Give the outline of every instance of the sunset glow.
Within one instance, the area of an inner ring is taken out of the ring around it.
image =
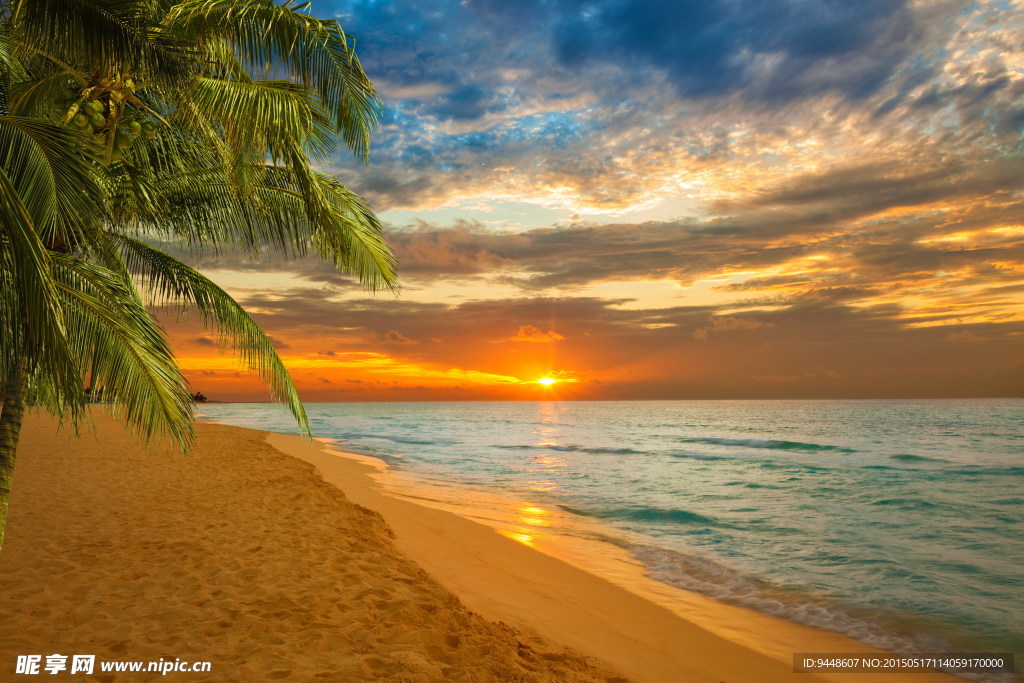
[[[367,166],[339,154],[324,167],[371,202],[397,254],[404,288],[400,297],[369,295],[326,263],[216,258],[205,272],[236,296],[270,335],[307,400],[538,400],[538,383],[563,400],[586,399],[1016,396],[1024,384],[1019,350],[1024,339],[1024,171],[1019,104],[1024,85],[1024,15],[993,3],[821,3],[820,11],[795,14],[789,0],[771,0],[757,21],[714,1],[704,18],[689,17],[686,3],[651,3],[624,14],[600,0],[586,14],[549,2],[511,36],[503,27],[520,18],[502,3],[358,3],[336,0],[315,11],[346,18],[346,28],[360,37],[360,59],[382,94],[386,109]],[[164,319],[193,388],[220,400],[265,400],[259,380],[219,356],[215,336],[167,311]],[[467,71],[463,55],[480,53],[478,40],[501,47],[484,51]],[[711,52],[695,56],[683,46],[693,43]]]

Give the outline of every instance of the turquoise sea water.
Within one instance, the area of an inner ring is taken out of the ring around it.
[[[346,450],[376,456],[407,475],[459,492],[479,492],[529,500],[600,527],[602,539],[627,549],[660,581],[801,622],[846,633],[871,645],[897,651],[1024,652],[1024,400],[1004,400],[349,403],[307,405],[315,436],[327,438]],[[286,410],[269,404],[223,404],[202,406],[203,416],[229,424],[295,433]],[[570,524],[555,533],[574,533]]]

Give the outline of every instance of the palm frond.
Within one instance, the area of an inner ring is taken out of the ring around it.
[[[124,418],[132,432],[145,443],[156,437],[166,437],[186,451],[192,440],[192,402],[185,380],[175,362],[162,330],[129,281],[119,273],[65,254],[54,256],[55,282],[63,301],[69,327],[75,330],[72,340],[73,351],[81,364],[87,382],[93,389],[102,388],[104,398],[114,413]]]
[[[69,338],[52,271],[52,259],[35,231],[30,213],[6,170],[0,163],[0,263],[3,267],[3,275],[0,279],[0,295],[4,300],[2,308],[5,325],[4,344],[0,348],[0,366],[4,377],[13,366],[27,359],[29,365],[44,368],[54,388],[54,393],[71,403],[80,386],[77,382],[77,367],[69,345]]]
[[[104,212],[103,193],[98,184],[94,161],[100,149],[89,137],[36,117],[0,117],[0,163],[16,186],[19,194],[24,199],[35,230],[46,243],[67,248],[84,242],[100,228]]]
[[[269,0],[253,0],[243,3],[232,0],[185,0],[174,7],[168,18],[169,27],[197,37],[200,42],[208,37],[226,41],[234,46],[241,62],[253,72],[292,79],[317,92],[324,107],[332,117],[347,146],[360,158],[367,159],[371,132],[379,121],[381,102],[358,60],[351,40],[335,21],[318,19],[298,10],[304,6],[291,1],[278,5]]]
[[[15,54],[16,43],[7,29],[0,32],[0,68],[6,73],[8,77],[17,80],[23,78],[26,72],[24,66]],[[4,8],[0,7],[0,10],[6,15],[10,14],[10,8]]]
[[[17,322],[10,344],[0,350],[5,371],[21,354],[33,365],[48,373],[54,385],[54,393],[69,405],[75,405],[81,392],[75,360],[70,348],[64,312],[59,299],[53,274],[53,254],[43,241],[43,235],[55,235],[54,228],[76,207],[81,207],[80,187],[73,187],[73,181],[84,162],[74,153],[75,147],[60,149],[60,128],[49,123],[10,117],[0,117],[0,250],[6,273],[2,283],[7,315]]]
[[[354,274],[370,290],[388,289],[395,292],[399,288],[396,259],[384,236],[380,221],[366,202],[335,178],[325,174],[312,172],[302,180],[311,183],[315,189],[314,197],[326,207],[323,215],[311,215],[305,227],[311,244],[317,254],[330,261],[341,271]],[[290,197],[294,199],[302,195],[303,189],[294,179],[297,174],[286,168],[268,168],[268,181],[264,188],[267,193],[277,194],[278,206],[287,206]],[[308,194],[303,197],[303,205],[308,205],[312,198]]]
[[[309,425],[294,385],[267,336],[232,298],[193,268],[136,238],[154,236],[186,246],[196,253],[237,251],[257,259],[268,253],[296,257],[314,253],[359,278],[369,289],[397,289],[396,261],[368,204],[332,177],[313,171],[309,161],[329,159],[339,138],[364,161],[381,103],[355,55],[354,42],[336,22],[312,18],[296,1],[239,0],[0,0],[0,99],[17,115],[0,117],[0,371],[28,358],[33,395],[53,412],[78,417],[84,404],[84,383],[102,386],[144,440],[160,433],[185,446],[190,440],[188,392],[159,325],[145,309],[131,278],[134,273],[158,298],[195,309],[269,385],[273,397],[286,403],[306,431]],[[80,127],[61,125],[98,101],[103,120]]]
[[[196,115],[203,120],[218,123],[229,145],[236,148],[242,148],[262,142],[259,146],[269,151],[272,158],[280,158],[291,149],[300,148],[315,158],[326,160],[333,148],[334,133],[332,124],[313,91],[303,85],[281,80],[271,80],[244,82],[208,77],[199,77],[194,80],[188,96]],[[265,156],[265,151],[256,158]]]
[[[192,68],[189,54],[195,49],[177,34],[164,31],[153,3],[136,0],[34,0],[16,3],[16,16],[11,18],[12,35],[23,54],[40,51],[40,46],[45,46],[45,53],[65,64],[75,64],[87,55],[91,61],[82,66],[104,73],[144,72],[150,75],[182,76]]]
[[[303,431],[309,434],[309,423],[300,399],[287,370],[267,336],[238,303],[217,285],[197,271],[166,253],[139,240],[117,235],[113,240],[118,245],[130,271],[141,278],[143,286],[156,296],[158,303],[176,303],[187,308],[195,308],[201,315],[205,324],[214,326],[220,335],[230,343],[242,361],[252,370],[256,371],[268,384],[273,398],[287,405]]]
[[[184,241],[198,255],[240,250],[256,259],[265,253],[294,257],[314,253],[332,262],[339,270],[355,275],[371,290],[398,290],[397,262],[385,239],[378,219],[364,200],[331,176],[303,169],[300,173],[288,167],[267,165],[245,202],[238,201],[223,170],[212,167],[165,178],[160,187],[168,201],[168,212],[159,222],[148,227],[150,232],[168,240]]]
[[[9,106],[10,113],[19,116],[30,116],[48,118],[59,108],[55,104],[64,93],[67,88],[78,85],[78,81],[73,74],[63,69],[40,78],[30,74],[25,74],[22,78],[12,82],[11,95]]]

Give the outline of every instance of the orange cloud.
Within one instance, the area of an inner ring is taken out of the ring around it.
[[[558,341],[562,341],[566,338],[558,333],[552,330],[546,332],[532,325],[524,325],[519,327],[514,336],[509,339],[513,341],[543,343],[549,343]]]

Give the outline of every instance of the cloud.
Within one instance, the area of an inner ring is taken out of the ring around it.
[[[856,3],[830,3],[819,0],[747,0],[739,2],[720,0],[683,0],[667,4],[653,0],[598,0],[583,5],[577,0],[532,1],[513,3],[480,0],[464,3],[400,0],[388,4],[365,1],[335,3],[347,30],[360,37],[361,56],[368,69],[396,87],[392,91],[410,96],[412,83],[448,85],[440,100],[478,102],[483,95],[460,80],[460,73],[495,75],[499,67],[562,65],[576,68],[607,63],[642,76],[645,70],[663,71],[683,95],[703,96],[750,88],[760,95],[778,88],[800,93],[834,89],[860,96],[893,73],[923,37],[918,26],[922,19],[934,20],[938,10],[914,12],[904,0],[866,0]],[[474,70],[462,69],[465,54],[474,54]],[[948,2],[942,9],[947,15],[960,7]],[[419,91],[437,97],[437,87]],[[454,116],[465,115],[458,107]]]
[[[388,344],[400,344],[404,345],[417,344],[420,342],[406,337],[393,329],[384,334],[384,342]]]
[[[729,213],[712,219],[539,228],[517,233],[422,224],[414,231],[393,233],[392,239],[411,281],[472,277],[535,292],[567,291],[606,282],[670,280],[687,287],[700,280],[742,273],[717,286],[720,292],[759,292],[773,297],[857,300],[890,299],[896,293],[913,291],[916,299],[960,298],[962,303],[987,301],[1003,311],[1015,306],[1008,292],[979,299],[977,287],[995,280],[1002,285],[1024,284],[1024,267],[1020,259],[1024,228],[1015,227],[1024,208],[1024,165],[1009,159],[954,173],[922,172],[904,184],[883,175],[876,179],[862,166],[844,173],[828,168],[819,178],[805,177],[802,190],[775,188]],[[436,254],[457,254],[459,258],[438,258]]]
[[[276,291],[273,300],[258,295],[243,301],[268,331],[294,341],[287,360],[306,399],[337,400],[315,377],[324,377],[368,399],[376,395],[371,381],[396,379],[391,368],[403,369],[403,397],[416,400],[453,398],[456,390],[465,398],[524,398],[518,384],[467,383],[459,377],[508,377],[526,384],[551,373],[566,373],[580,381],[572,385],[576,398],[704,398],[918,396],[1015,396],[1024,377],[1018,349],[1024,334],[1024,321],[975,323],[969,333],[985,340],[985,354],[965,353],[964,343],[951,343],[965,328],[955,321],[908,327],[899,304],[858,307],[825,299],[796,299],[784,305],[737,314],[722,306],[685,306],[657,309],[624,309],[621,301],[585,297],[484,299],[451,305],[365,299],[348,299],[342,307],[318,290]],[[508,337],[508,320],[557,320],[558,344],[495,345],[493,339]],[[375,329],[401,330],[404,338],[438,341],[390,345],[383,354]],[[345,342],[336,341],[339,314],[344,325],[360,328]],[[706,328],[713,343],[694,338],[693,331]],[[250,381],[249,397],[262,391],[255,379]],[[212,356],[208,362],[227,367],[230,360]],[[335,356],[317,355],[328,344],[337,351]],[[365,386],[347,382],[351,378],[366,381]],[[233,401],[220,387],[216,394]]]
[[[286,342],[280,339],[270,335],[267,336],[272,346],[276,349],[280,350],[292,348]]]
[[[962,331],[960,332],[949,332],[946,336],[947,340],[954,343],[969,343],[974,344],[979,343],[983,343],[985,339],[969,331]]]
[[[603,60],[663,70],[681,94],[691,96],[721,95],[742,89],[764,98],[792,97],[832,90],[860,98],[877,90],[912,51],[917,35],[914,14],[900,0],[869,0],[853,3],[785,0],[730,2],[719,0],[686,0],[669,3],[653,0],[607,1],[589,4],[584,11],[565,11],[556,31],[557,55],[566,64]]]
[[[216,348],[220,346],[216,341],[210,338],[205,336],[200,336],[192,339],[191,341],[196,344],[203,346]]]
[[[643,222],[576,222],[511,232],[466,219],[440,224],[420,220],[405,229],[389,229],[408,297],[424,292],[451,295],[450,284],[472,285],[484,299],[497,288],[530,296],[579,296],[591,288],[627,283],[674,283],[683,297],[695,286],[713,296],[741,307],[790,305],[805,300],[841,301],[860,306],[901,303],[906,322],[1013,320],[1021,316],[1016,287],[1024,287],[1024,226],[1024,160],[1019,156],[977,150],[947,158],[937,151],[919,154],[896,148],[887,162],[840,158],[786,178],[764,177],[746,187],[742,195],[713,203],[714,216]],[[299,263],[248,263],[219,257],[213,267],[266,274],[280,272],[324,286],[328,297],[358,296],[358,286],[328,265],[306,259]],[[354,318],[341,312],[338,327],[353,326]],[[439,335],[410,334],[412,339],[429,340]],[[408,330],[391,322],[382,329]]]
[[[544,331],[537,327],[532,325],[523,325],[518,328],[516,332],[509,340],[514,341],[540,343],[548,343],[565,340],[564,336],[552,330]]]
[[[744,201],[721,202],[714,217],[642,222],[579,223],[511,232],[464,220],[442,225],[419,221],[410,229],[389,231],[388,238],[397,253],[408,297],[420,288],[457,282],[471,283],[485,293],[495,287],[544,296],[572,294],[607,283],[674,282],[682,296],[697,283],[740,305],[784,305],[801,300],[843,301],[865,305],[900,300],[917,315],[947,315],[954,319],[970,308],[974,317],[1020,312],[1013,288],[1024,286],[1024,226],[1024,160],[1008,157],[983,160],[964,158],[909,170],[892,162],[870,164],[837,162],[792,180],[751,187]],[[265,273],[280,271],[326,285],[327,297],[359,292],[350,279],[331,273],[331,266],[310,261],[253,264],[218,260],[215,266]],[[412,335],[416,339],[429,339],[437,335]],[[338,325],[344,326],[348,316],[341,314]]]
[[[1024,118],[1024,79],[1018,67],[1024,19],[993,2],[872,0],[844,4],[819,0],[687,0],[670,4],[653,0],[569,0],[517,3],[402,0],[386,3],[362,1],[334,3],[345,27],[358,37],[362,62],[381,87],[387,107],[383,125],[375,138],[372,166],[362,167],[339,156],[336,170],[350,186],[369,197],[376,208],[427,208],[456,204],[469,198],[512,197],[567,210],[625,210],[686,195],[695,203],[714,200],[725,184],[746,185],[750,174],[814,170],[824,162],[862,149],[864,160],[893,159],[902,164],[909,147],[946,153],[1014,147]],[[468,69],[465,54],[475,55]]]
[[[337,0],[314,9],[337,17],[358,40],[361,59],[386,100],[369,167],[342,157],[326,167],[381,211],[407,287],[400,301],[366,299],[351,278],[309,258],[292,264],[248,263],[222,255],[208,260],[258,320],[291,345],[290,354],[336,361],[355,350],[381,352],[423,367],[458,366],[515,377],[580,368],[580,387],[601,387],[605,397],[812,395],[822,385],[833,395],[864,395],[872,385],[928,395],[1003,392],[1022,370],[1009,349],[1020,340],[1024,283],[1024,163],[1020,154],[1024,107],[1024,15],[1002,2],[871,0],[848,3],[820,0],[544,1]],[[525,336],[563,335],[558,344],[493,344],[520,324]],[[974,339],[984,339],[986,356],[970,353]],[[650,370],[659,363],[673,371],[663,378]],[[453,385],[445,398],[469,391]]]
[[[399,260],[402,275],[421,276],[434,274],[455,275],[468,275],[491,271],[501,266],[506,259],[496,254],[491,245],[506,244],[516,239],[511,236],[498,236],[480,224],[464,220],[457,220],[449,227],[439,231],[423,221],[418,221],[416,229],[409,231],[393,232],[388,236]]]
[[[765,327],[773,327],[774,323],[767,323],[759,321],[727,316],[713,318],[708,325],[698,329],[692,334],[693,338],[704,341],[708,340],[712,333],[716,333],[734,331],[747,331],[754,330]]]

